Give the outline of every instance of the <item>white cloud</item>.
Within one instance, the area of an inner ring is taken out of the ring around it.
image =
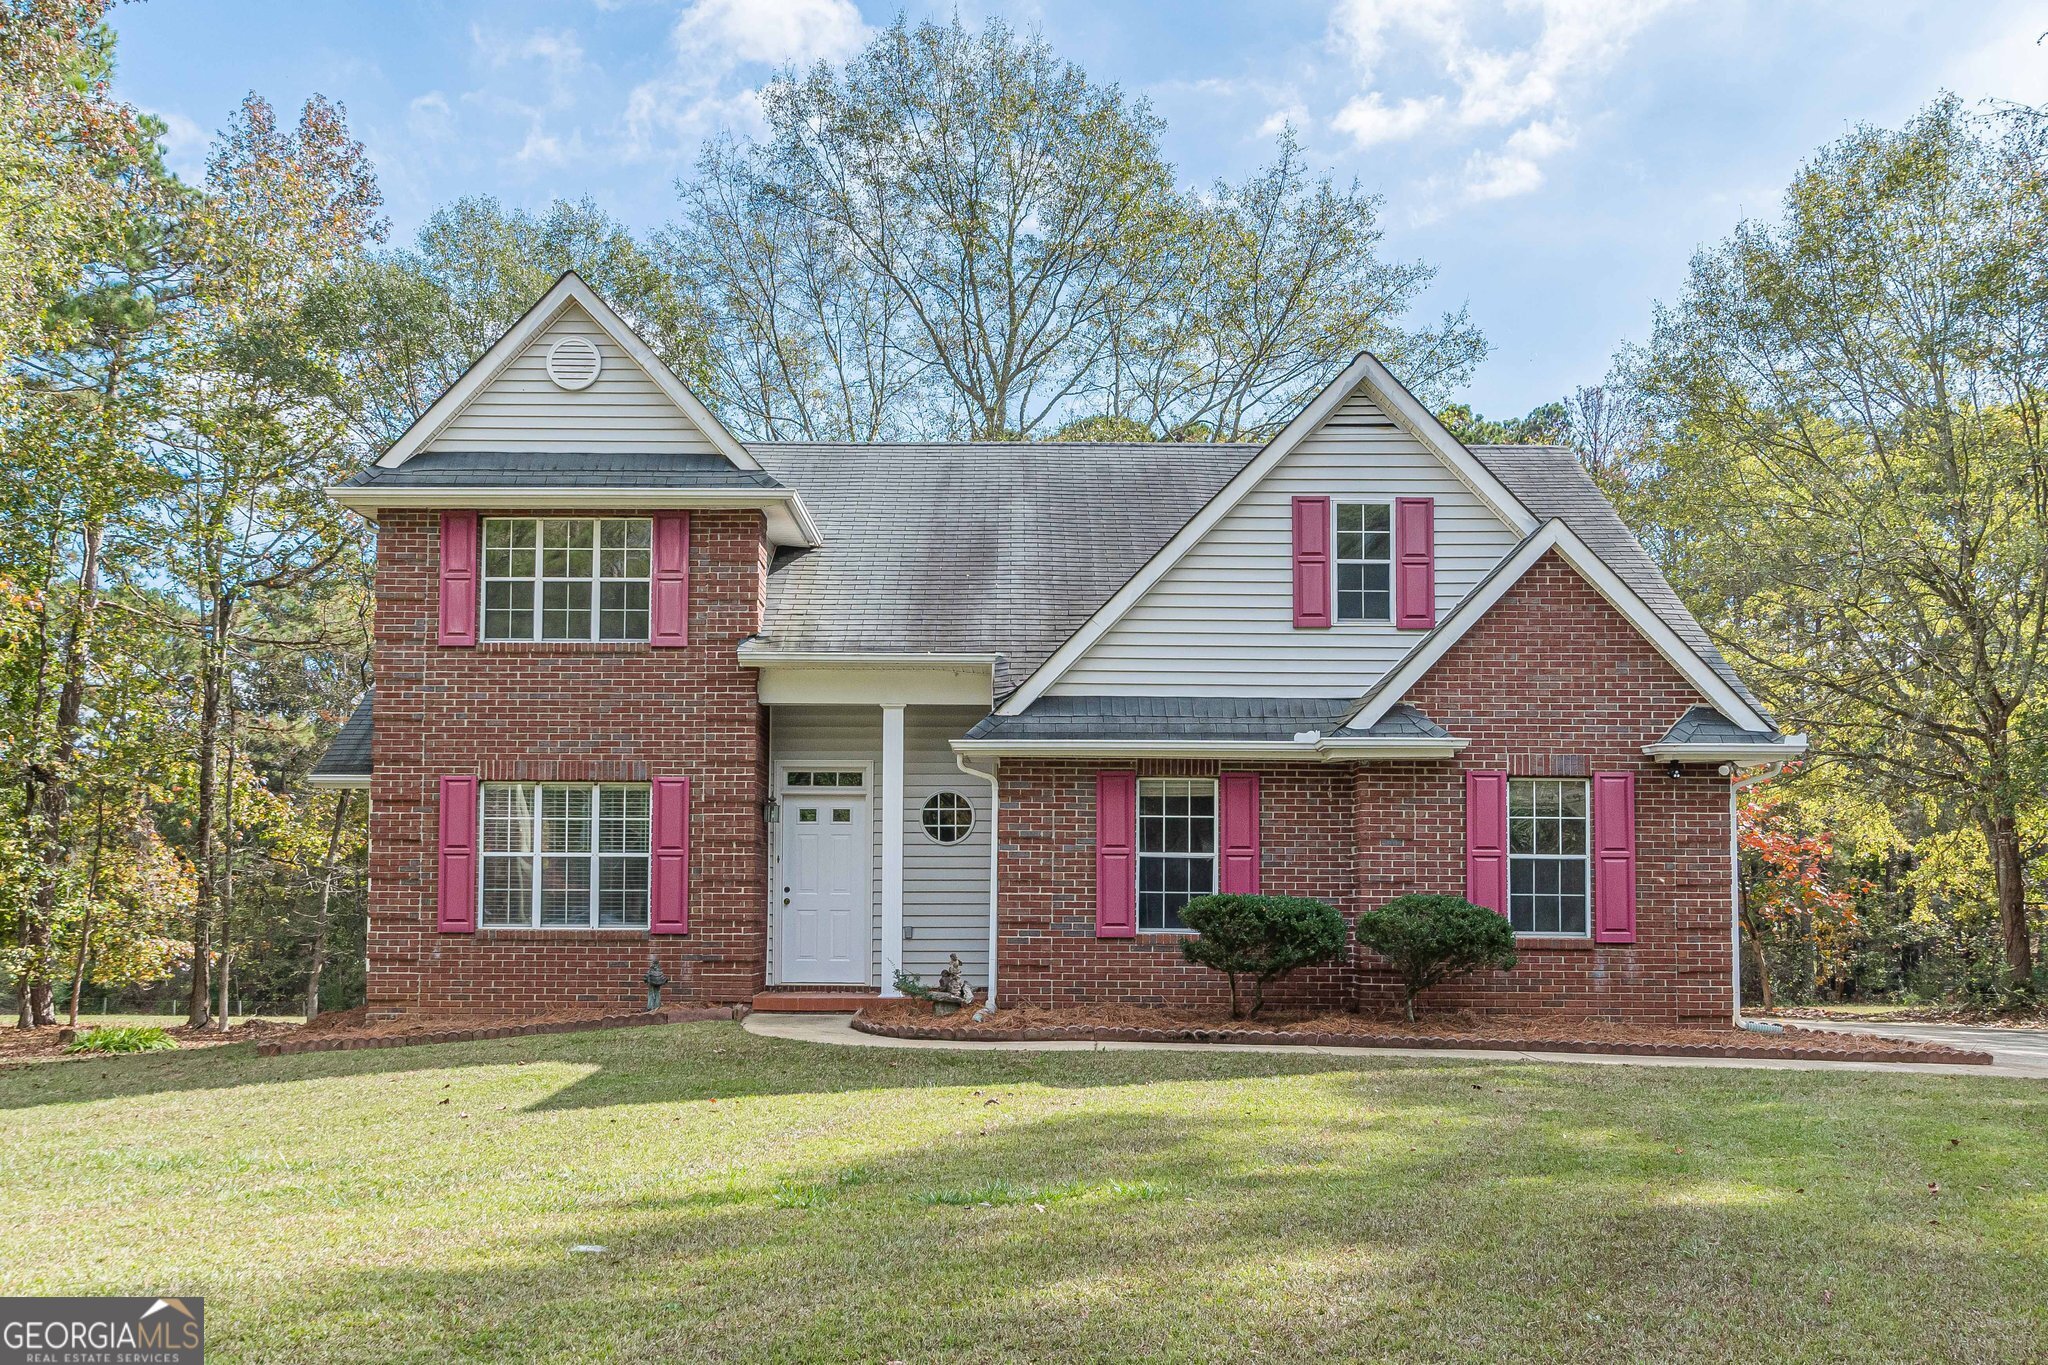
[[[418,141],[429,142],[443,141],[452,135],[454,129],[452,109],[445,95],[437,90],[416,97],[410,101],[407,107],[406,123],[408,132]]]
[[[187,180],[195,180],[203,176],[210,139],[205,130],[194,120],[180,113],[159,110],[150,112],[163,121],[165,128],[161,141],[165,163],[171,171]]]
[[[871,34],[851,0],[694,0],[683,9],[670,33],[675,65],[667,72],[632,89],[623,118],[626,133],[625,154],[632,158],[668,159],[693,147],[706,133],[720,127],[756,128],[759,123],[758,85],[733,86],[742,67],[777,67],[843,60],[857,53]]]
[[[1443,117],[1443,100],[1438,97],[1404,99],[1391,107],[1375,90],[1353,100],[1332,118],[1332,127],[1350,136],[1358,146],[1365,147],[1384,142],[1404,140],[1420,133]]]
[[[1595,81],[1619,64],[1640,32],[1664,11],[1685,0],[1509,0],[1504,4],[1475,0],[1338,0],[1330,21],[1330,42],[1349,61],[1365,89],[1342,108],[1332,123],[1361,147],[1437,133],[1471,143],[1502,127],[1514,129],[1498,146],[1473,146],[1465,166],[1466,192],[1472,198],[1499,199],[1529,192],[1544,183],[1543,163],[1573,144],[1565,119]],[[1380,87],[1390,84],[1414,91],[1390,103]]]

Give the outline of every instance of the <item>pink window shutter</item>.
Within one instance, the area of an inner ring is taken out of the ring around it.
[[[1396,626],[1400,629],[1433,629],[1436,623],[1434,567],[1434,499],[1425,497],[1395,499],[1395,548]]]
[[[650,932],[654,934],[685,934],[689,927],[690,835],[690,781],[687,777],[653,778],[651,800]]]
[[[1505,915],[1508,909],[1507,794],[1508,779],[1506,772],[1473,770],[1466,773],[1466,899],[1472,903]]]
[[[1259,895],[1261,854],[1260,827],[1261,788],[1259,775],[1248,773],[1224,773],[1219,778],[1221,864],[1218,889],[1225,894]]]
[[[1331,538],[1331,499],[1325,496],[1295,496],[1292,501],[1293,621],[1295,628],[1326,628],[1332,625]]]
[[[1595,860],[1593,883],[1594,939],[1604,943],[1633,943],[1636,937],[1636,882],[1637,864],[1634,805],[1635,773],[1613,772],[1593,775],[1593,836]]]
[[[1130,938],[1136,935],[1136,773],[1127,771],[1102,771],[1097,775],[1096,846],[1096,934],[1098,938]]]
[[[478,779],[472,776],[442,776],[439,782],[439,846],[437,930],[442,933],[470,933],[475,931],[477,855]]]
[[[445,647],[471,647],[477,643],[478,613],[478,514],[473,511],[446,511],[441,515],[438,643]]]
[[[653,518],[653,543],[650,621],[650,643],[655,647],[681,647],[687,644],[689,608],[689,544],[690,520],[687,512],[659,513]]]

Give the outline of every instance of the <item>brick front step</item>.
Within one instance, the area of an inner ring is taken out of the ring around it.
[[[789,987],[764,991],[755,995],[752,1001],[752,1011],[764,1013],[854,1013],[865,1003],[879,997],[879,991],[872,987]]]

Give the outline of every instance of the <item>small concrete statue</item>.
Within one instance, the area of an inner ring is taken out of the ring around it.
[[[956,954],[949,957],[949,966],[939,974],[936,988],[930,994],[935,1013],[941,1016],[951,1015],[962,1007],[973,1004],[974,990],[966,977],[961,959]]]

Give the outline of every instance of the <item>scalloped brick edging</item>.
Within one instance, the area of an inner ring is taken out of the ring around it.
[[[389,1035],[336,1035],[258,1042],[257,1055],[267,1057],[303,1053],[363,1050],[489,1040],[515,1037],[741,1018],[747,1009],[743,1006],[694,1007],[528,1024],[490,1025]]]
[[[1703,1044],[1602,1042],[1575,1038],[1490,1038],[1484,1035],[1427,1035],[1307,1032],[1220,1028],[1149,1028],[1084,1026],[963,1030],[917,1025],[883,1024],[857,1015],[850,1023],[855,1030],[877,1036],[927,1041],[980,1042],[1184,1042],[1336,1047],[1492,1050],[1759,1060],[1814,1060],[1844,1062],[1899,1062],[1929,1064],[1991,1065],[1994,1059],[1988,1053],[1927,1043],[1909,1050],[1860,1047],[1793,1048],[1751,1043]]]

